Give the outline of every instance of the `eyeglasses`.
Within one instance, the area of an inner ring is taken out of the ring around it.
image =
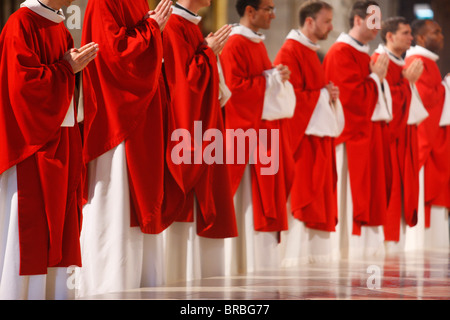
[[[276,8],[274,7],[268,7],[264,8],[258,7],[253,7],[257,10],[262,9],[260,10],[264,10],[270,14],[276,14]]]

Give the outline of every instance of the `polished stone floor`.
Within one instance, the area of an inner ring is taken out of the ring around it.
[[[285,268],[277,270],[266,270],[244,275],[224,277],[215,277],[180,283],[176,283],[162,287],[145,288],[91,297],[86,300],[219,300],[347,300],[450,300],[449,262],[450,250],[433,250],[431,251],[389,254],[381,258],[375,258],[320,264],[321,263],[307,264],[293,268]]]

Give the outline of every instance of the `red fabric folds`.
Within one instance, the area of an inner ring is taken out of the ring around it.
[[[169,149],[174,155],[169,161],[169,165],[179,172],[186,197],[185,207],[176,221],[183,222],[194,222],[194,200],[198,204],[197,225],[197,234],[202,237],[213,238],[224,238],[237,236],[237,230],[230,178],[228,168],[223,159],[216,159],[210,163],[205,162],[204,154],[208,148],[216,147],[216,154],[226,145],[225,138],[224,122],[219,101],[219,76],[216,54],[206,45],[200,29],[197,25],[174,13],[170,18],[164,30],[164,58],[169,89],[172,97],[170,111],[173,115],[174,119],[169,128]],[[185,161],[178,163],[173,158],[184,157]],[[216,139],[222,137],[222,145]],[[208,135],[213,132],[219,135],[213,134],[208,140]],[[221,153],[225,155],[223,148]]]
[[[370,76],[370,57],[367,53],[359,51],[346,43],[337,42],[331,47],[324,60],[324,65],[327,82],[331,81],[340,88],[340,97],[343,107],[346,121],[344,130],[340,137],[336,140],[336,144],[346,143],[346,147],[353,204],[353,234],[361,235],[361,226],[369,224],[375,224],[374,219],[379,219],[379,216],[371,216],[374,204],[373,199],[377,193],[386,192],[385,185],[381,182],[377,184],[378,188],[374,189],[372,176],[384,177],[384,171],[376,171],[374,164],[380,165],[384,164],[384,159],[373,159],[373,148],[378,149],[383,146],[379,128],[374,128],[374,124],[371,120],[378,98],[376,83]],[[377,139],[373,139],[374,134],[378,134]],[[382,199],[384,194],[379,194]]]
[[[326,85],[325,74],[317,53],[297,41],[288,39],[282,47],[273,63],[287,65],[292,72],[290,81],[293,85],[296,94],[297,102],[295,113],[292,119],[287,120],[292,151],[296,161],[294,182],[291,191],[291,206],[292,214],[309,228],[332,232],[335,228],[338,221],[337,202],[337,175],[335,161],[335,149],[334,138],[304,135],[320,96],[320,92]]]
[[[251,164],[254,223],[255,230],[267,232],[288,230],[286,202],[292,185],[294,172],[294,161],[290,149],[289,136],[286,125],[286,120],[266,121],[262,119],[266,82],[263,72],[273,68],[263,42],[256,43],[241,35],[232,35],[228,41],[221,55],[222,64],[227,85],[232,92],[232,96],[225,108],[225,116],[226,128],[235,132],[239,130],[250,135],[254,132],[259,141],[262,131],[267,133],[267,145],[258,141],[254,144],[247,142],[245,150],[245,163],[241,164],[235,159],[231,165],[231,177],[234,194],[238,188],[247,163],[249,163],[250,157],[259,155],[260,148],[271,156],[274,152],[278,152],[278,171],[273,171],[267,175],[262,175],[261,168],[268,168],[258,159]],[[235,147],[234,152],[235,156],[244,150],[238,150],[235,143],[229,145]],[[272,136],[276,129],[279,135],[272,140]],[[271,146],[271,141],[276,141],[277,146]]]
[[[184,193],[175,172],[171,171],[166,160],[167,152],[168,126],[171,115],[167,107],[170,100],[162,70],[163,52],[161,30],[154,19],[143,19],[149,10],[147,1],[102,0],[89,2],[85,13],[82,43],[97,42],[100,49],[98,56],[84,71],[85,120],[84,133],[85,137],[84,158],[86,163],[100,156],[125,141],[125,145],[130,191],[132,222],[131,226],[139,226],[143,233],[156,234],[162,232],[176,219],[184,202]]]

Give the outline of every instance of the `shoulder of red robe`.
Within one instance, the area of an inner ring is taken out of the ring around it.
[[[448,76],[441,82],[445,89],[445,97],[444,104],[439,125],[441,127],[450,126],[450,79]],[[421,56],[429,59],[435,62],[439,60],[439,56],[433,52],[421,46],[415,45],[417,46],[412,47],[407,51],[406,56],[407,58],[413,56]]]
[[[65,17],[63,11],[60,9],[56,12],[50,10],[41,5],[38,0],[27,0],[21,4],[20,7],[26,7],[37,14],[55,23],[60,23],[64,21]]]

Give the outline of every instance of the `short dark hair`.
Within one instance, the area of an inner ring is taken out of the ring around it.
[[[236,9],[240,17],[243,17],[245,13],[245,10],[247,6],[251,6],[255,8],[259,7],[261,0],[237,0],[236,5]]]
[[[317,0],[308,0],[302,4],[300,8],[299,15],[300,26],[303,27],[308,17],[315,19],[318,12],[319,12],[323,9],[333,10],[332,6],[329,4],[323,1]]]
[[[382,40],[386,45],[387,41],[386,37],[388,32],[395,33],[398,31],[400,24],[409,25],[409,23],[406,18],[398,16],[399,17],[391,17],[382,22],[382,28],[380,34]]]
[[[416,19],[418,20],[414,20],[411,24],[412,34],[414,38],[415,41],[417,37],[417,36],[423,34],[425,27],[428,21],[433,21],[431,22],[435,21],[431,19]]]
[[[379,4],[375,1],[357,1],[353,6],[351,11],[350,14],[349,20],[350,28],[354,28],[354,19],[357,15],[358,16],[364,19],[367,17],[368,13],[367,14],[367,10],[371,5],[379,6]]]

